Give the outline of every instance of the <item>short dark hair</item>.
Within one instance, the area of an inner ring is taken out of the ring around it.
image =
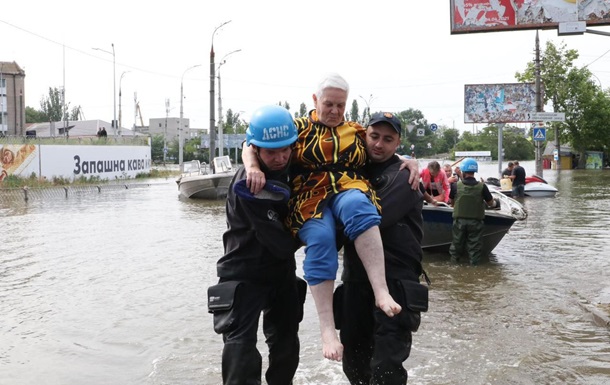
[[[510,167],[514,165],[513,162],[508,162],[508,165],[506,166]]]

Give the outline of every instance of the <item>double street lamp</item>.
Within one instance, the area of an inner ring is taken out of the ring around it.
[[[101,51],[112,55],[113,57],[113,109],[114,107],[113,121],[112,125],[114,129],[114,134],[116,137],[116,124],[117,126],[116,106],[116,60],[114,43],[111,43],[112,48],[112,52],[99,48],[92,48],[95,50]]]
[[[184,100],[183,91],[183,80],[186,73],[187,72],[192,69],[201,66],[201,64],[197,64],[186,69],[183,73],[181,78],[180,89],[180,115],[178,132],[179,150],[179,166],[182,167],[183,161],[183,142],[182,133],[183,111],[183,98]]]

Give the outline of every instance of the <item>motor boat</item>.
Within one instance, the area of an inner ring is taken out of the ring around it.
[[[201,164],[198,160],[183,163],[180,177],[175,181],[178,185],[179,194],[181,197],[193,199],[203,199],[214,200],[226,198],[230,183],[235,173],[231,164],[230,158],[227,156],[213,158],[213,167],[211,171],[206,163]]]
[[[528,197],[555,197],[558,191],[558,189],[550,185],[541,177],[537,175],[534,175],[526,177],[526,183],[524,187],[524,195]],[[496,178],[487,178],[486,183],[490,189],[496,190],[508,196],[512,196],[512,189],[503,187],[501,181]]]
[[[485,256],[490,254],[508,232],[514,223],[519,220],[525,220],[527,217],[527,211],[519,202],[497,191],[491,191],[492,195],[500,204],[499,208],[487,209],[485,214],[483,236],[483,244],[482,251]],[[424,235],[422,243],[422,250],[429,252],[448,252],[450,246],[452,242],[453,208],[443,203],[436,206],[425,203],[422,211],[424,224]]]
[[[524,189],[526,196],[535,197],[555,197],[558,191],[558,189],[553,186],[549,185],[543,178],[536,175],[531,175],[533,176],[526,177],[526,183]]]

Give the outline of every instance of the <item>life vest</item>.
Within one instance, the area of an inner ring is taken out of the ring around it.
[[[462,218],[483,220],[485,217],[485,206],[482,193],[484,187],[483,183],[478,182],[473,185],[465,185],[462,180],[457,183],[457,192],[454,205],[453,218]]]

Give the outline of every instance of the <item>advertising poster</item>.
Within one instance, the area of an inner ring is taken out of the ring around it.
[[[601,152],[587,151],[586,154],[586,169],[603,169],[603,153]]]
[[[33,173],[38,174],[39,169],[38,154],[38,146],[31,144],[7,144],[0,147],[0,181],[1,181],[11,174],[23,178],[27,178]]]
[[[95,176],[105,180],[113,180],[117,178],[133,178],[140,173],[149,173],[151,166],[151,151],[149,146],[80,146],[42,145],[40,149],[41,170],[40,174],[48,178],[54,176],[77,179],[82,177],[87,178]]]
[[[507,84],[491,84],[465,85],[465,91],[464,108],[465,114],[464,123],[495,123],[528,122],[529,121],[527,114],[536,111],[536,92],[534,83],[509,83]]]
[[[451,0],[451,34],[461,33],[527,29],[541,29],[556,28],[559,23],[566,22],[584,21],[589,25],[610,25],[610,0],[476,0]]]

